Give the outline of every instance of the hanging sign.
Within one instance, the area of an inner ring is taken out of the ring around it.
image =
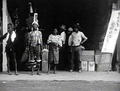
[[[112,12],[110,21],[108,27],[106,35],[104,41],[103,45],[102,50],[101,52],[106,53],[114,53],[115,48],[116,44],[120,29],[120,10],[113,10]]]

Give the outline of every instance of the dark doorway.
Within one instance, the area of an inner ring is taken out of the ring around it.
[[[74,23],[79,22],[81,27],[82,27],[82,30],[88,38],[88,40],[84,45],[86,49],[96,50],[99,46],[99,42],[102,41],[101,38],[102,35],[106,32],[107,26],[110,16],[111,13],[113,0],[8,0],[8,10],[12,18],[13,18],[13,14],[15,9],[18,8],[18,13],[20,25],[21,28],[26,26],[26,21],[24,21],[28,18],[29,12],[28,2],[32,2],[34,11],[38,12],[38,16],[40,28],[44,29],[43,34],[44,38],[44,42],[45,44],[48,37],[48,36],[54,28],[58,28],[61,24],[64,24],[69,27],[70,25],[71,27]],[[18,41],[17,45],[18,53],[18,62],[20,62],[20,58],[22,55],[25,47],[24,43],[24,39],[23,35],[25,35],[25,31],[21,31],[21,29],[18,29],[18,33],[17,31],[19,37],[17,41]],[[13,21],[15,20],[13,19],[12,19]]]

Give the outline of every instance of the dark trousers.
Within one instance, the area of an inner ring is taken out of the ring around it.
[[[6,46],[6,50],[7,62],[8,71],[10,71],[11,67],[10,69],[10,62],[14,62],[15,66],[15,71],[17,71],[17,66],[16,55],[14,47],[10,45],[11,46],[7,45]]]
[[[78,47],[72,47],[71,52],[71,56],[70,65],[70,69],[74,70],[75,67],[78,71],[79,70],[81,69],[81,64],[80,57],[81,49],[78,45]]]
[[[65,57],[64,66],[65,70],[69,70],[71,67],[71,60],[72,56],[71,47],[70,46],[66,46],[66,47],[65,51],[66,49],[65,53]]]
[[[40,70],[40,66],[41,58],[40,59],[41,55],[41,49],[40,45],[36,45],[38,46],[33,46],[35,47],[31,46],[30,49],[30,58],[29,62],[31,63],[31,73],[33,76],[34,69],[34,65],[36,65],[37,69],[37,74],[39,75]],[[37,61],[37,65],[36,63]]]
[[[59,54],[59,69],[61,70],[65,70],[65,66],[66,56],[66,48],[64,44],[61,49],[60,47]]]
[[[37,62],[38,62],[42,59],[40,59],[41,50],[40,45],[38,45],[34,47],[30,47],[30,60],[31,62],[35,62],[35,57]]]

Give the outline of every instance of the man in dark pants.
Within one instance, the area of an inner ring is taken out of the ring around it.
[[[15,51],[15,43],[16,33],[14,32],[14,28],[12,24],[10,22],[8,25],[8,33],[5,34],[6,38],[6,49],[5,50],[7,58],[7,63],[8,71],[9,75],[11,75],[10,68],[10,61],[12,61],[12,59],[15,65],[15,74],[18,75],[17,68],[16,54]]]
[[[71,45],[71,49],[72,55],[71,53],[72,58],[71,59],[71,63],[70,72],[72,72],[74,68],[74,63],[78,64],[77,65],[77,68],[78,72],[81,72],[81,65],[80,56],[81,48],[81,44],[83,44],[87,39],[87,37],[82,33],[84,32],[78,31],[81,29],[80,26],[76,25],[74,25],[74,31],[71,35],[69,39],[70,45]]]

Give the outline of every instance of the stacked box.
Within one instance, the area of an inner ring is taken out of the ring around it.
[[[94,55],[81,55],[80,59],[82,60],[80,61],[94,61]]]
[[[81,52],[81,55],[94,55],[94,53],[95,55],[94,50],[85,50]]]
[[[88,71],[88,62],[87,61],[83,61],[81,62],[82,70],[83,71]]]
[[[83,61],[81,62],[82,70],[83,71],[95,71],[95,62],[93,61]]]
[[[98,71],[107,71],[107,70],[111,70],[111,64],[110,61],[111,61],[112,55],[111,54],[102,54],[100,59],[100,63],[98,67],[98,69],[97,69]],[[108,69],[108,68],[110,68]],[[110,66],[110,67],[109,67]]]
[[[42,70],[43,72],[47,72],[48,70],[48,50],[46,49],[42,51]]]
[[[83,71],[95,71],[95,67],[94,56],[95,55],[94,50],[84,50],[86,51],[82,51],[80,57],[82,68]]]
[[[99,64],[101,55],[95,55],[95,64]]]
[[[109,64],[107,63],[103,63],[105,64],[100,64],[98,69],[96,70],[99,71],[108,71]],[[111,69],[111,64],[109,69],[110,71]]]
[[[94,61],[94,55],[95,55],[94,51],[82,51],[80,55],[80,60],[83,61]]]
[[[95,71],[95,62],[93,61],[89,61],[88,64],[88,71]]]

